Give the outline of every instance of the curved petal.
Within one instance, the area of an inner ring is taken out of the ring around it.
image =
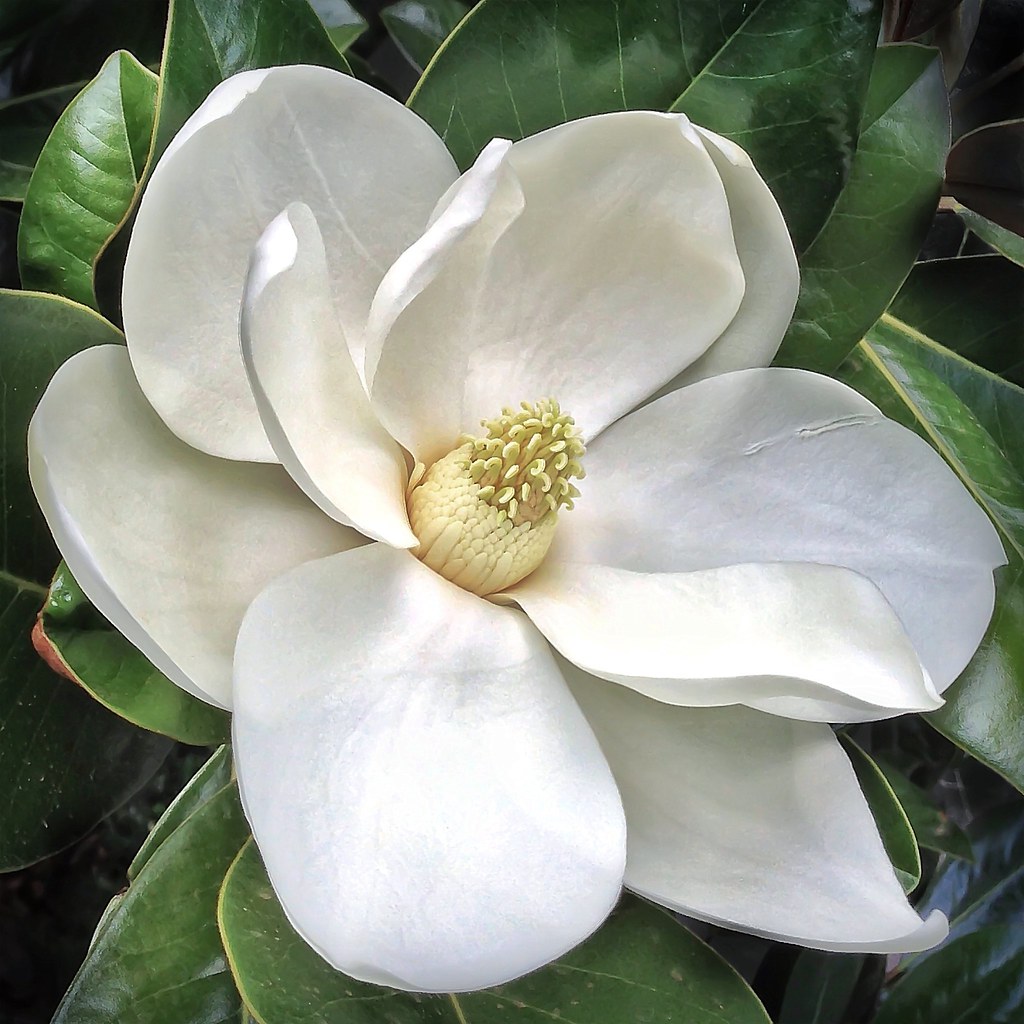
[[[635,111],[595,116],[561,125],[511,145],[493,143],[445,199],[426,234],[393,266],[375,298],[367,344],[367,365],[375,405],[390,432],[426,463],[451,450],[458,435],[519,402],[554,396],[590,437],[641,401],[704,352],[733,319],[743,294],[743,274],[736,253],[725,189],[698,135],[683,116]]]
[[[744,368],[768,366],[777,352],[791,320],[799,292],[799,268],[789,231],[777,202],[745,151],[731,141],[705,129],[696,127],[723,181],[728,198],[737,250],[746,282],[744,296],[735,318],[710,349],[666,386],[661,393],[666,393],[701,379]]]
[[[743,564],[686,573],[639,573],[604,566],[548,564],[509,592],[561,654],[584,670],[670,704],[706,707],[739,704],[810,721],[865,721],[907,712],[933,710],[942,705],[894,611],[871,581],[846,569],[808,563]]]
[[[266,433],[280,461],[305,492],[325,513],[373,538],[400,547],[414,547],[418,542],[410,527],[405,502],[405,487],[408,476],[404,453],[378,422],[351,358],[331,301],[325,252],[315,217],[305,204],[292,204],[269,225],[255,248],[247,279],[241,319],[242,355]]]
[[[171,429],[194,447],[228,458],[273,461],[274,454],[261,426],[239,353],[238,319],[250,250],[271,220],[291,201],[303,201],[314,211],[323,233],[337,311],[350,344],[359,345],[372,295],[391,262],[422,232],[433,205],[458,174],[448,152],[430,128],[402,105],[349,76],[319,67],[295,66],[239,74],[219,85],[173,140],[147,184],[132,233],[124,274],[123,316],[133,364],[145,394]]]
[[[201,454],[172,435],[149,406],[134,379],[127,352],[120,346],[97,346],[72,357],[56,372],[35,413],[29,429],[29,468],[35,493],[55,539],[74,576],[94,605],[165,674],[185,689],[210,703],[230,708],[232,654],[237,630],[249,601],[274,577],[299,563],[365,542],[358,534],[327,519],[300,492],[280,467],[228,463]]]
[[[628,837],[626,887],[679,912],[731,928],[820,949],[865,952],[916,951],[936,945],[948,933],[945,918],[936,911],[924,922],[910,907],[889,861],[848,759],[827,725],[790,721],[743,708],[689,709],[662,705],[630,690],[569,669],[566,675],[612,766],[626,810]]]
[[[252,605],[241,628],[236,654],[234,740],[243,803],[276,893],[295,927],[333,966],[359,979],[409,990],[444,992],[496,985],[542,965],[581,941],[600,924],[619,896],[625,849],[625,829],[618,793],[593,734],[572,699],[546,644],[520,612],[495,606],[443,580],[407,552],[376,545],[303,566],[271,584]]]
[[[613,566],[641,572],[682,572],[747,562],[802,561],[844,566],[871,578],[894,608],[939,693],[963,670],[984,635],[994,604],[993,568],[1005,562],[999,538],[988,519],[936,452],[924,440],[885,417],[867,400],[838,381],[805,371],[771,368],[745,370],[704,380],[660,399],[612,426],[587,450],[585,491],[556,537],[549,558]]]

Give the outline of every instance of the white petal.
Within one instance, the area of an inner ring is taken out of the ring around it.
[[[395,264],[375,298],[367,344],[367,372],[383,423],[418,459],[428,462],[449,450],[458,434],[518,403],[554,396],[590,437],[642,400],[704,352],[732,321],[743,293],[743,275],[736,252],[725,189],[698,135],[682,115],[621,111],[564,124],[512,145],[493,143],[445,198],[428,232]]]
[[[663,394],[698,380],[739,369],[768,366],[776,354],[791,320],[799,292],[799,268],[788,228],[776,200],[744,150],[734,143],[703,128],[695,127],[723,180],[728,199],[737,249],[746,283],[742,302],[734,320],[708,351],[663,389]]]
[[[553,645],[578,667],[670,704],[704,707],[740,704],[811,721],[864,721],[911,711],[933,710],[941,705],[895,613],[872,582],[847,569],[808,563],[743,564],[687,573],[639,573],[604,566],[549,563],[509,592]]]
[[[323,232],[334,297],[343,328],[354,349],[360,343],[372,295],[392,260],[422,232],[433,206],[458,173],[448,153],[433,131],[402,105],[354,78],[320,67],[294,66],[239,74],[218,86],[176,137],[149,179],[132,233],[124,274],[123,316],[133,363],[144,392],[170,428],[196,448],[230,458],[274,461],[274,454],[261,426],[239,353],[238,319],[250,250],[271,220],[292,201],[303,201],[313,210]]]
[[[538,967],[584,939],[607,916],[619,893],[625,850],[624,820],[615,784],[589,727],[573,701],[546,644],[521,613],[487,603],[440,578],[407,552],[375,545],[301,567],[271,584],[246,613],[236,652],[235,749],[243,803],[275,889],[293,925],[333,966],[359,979],[409,990],[450,991],[493,986]]]
[[[241,320],[242,355],[264,427],[278,458],[301,487],[327,514],[375,539],[400,547],[414,547],[418,542],[410,527],[404,499],[408,474],[403,452],[377,420],[349,352],[331,300],[324,246],[315,218],[305,204],[292,204],[270,224],[255,248],[247,280]]]
[[[923,922],[908,903],[887,856],[848,759],[827,725],[790,721],[743,708],[689,709],[661,705],[632,691],[568,669],[566,675],[611,764],[626,808],[628,839],[626,886],[681,913],[740,930],[826,950],[880,952],[921,950],[940,942],[948,930],[944,917],[937,912]]]
[[[29,429],[29,467],[35,493],[55,539],[74,576],[92,603],[165,674],[191,693],[219,706],[230,707],[232,654],[237,630],[249,601],[274,577],[299,563],[365,542],[358,534],[329,520],[304,497],[281,468],[225,462],[198,452],[172,435],[149,406],[134,379],[127,352],[120,346],[98,346],[74,356],[58,370],[38,406]]]
[[[701,381],[656,401],[614,425],[587,450],[585,491],[556,537],[550,558],[615,566],[641,572],[680,572],[747,562],[803,561],[844,566],[871,578],[894,608],[939,693],[951,683],[974,653],[990,619],[994,600],[993,568],[1005,561],[997,534],[983,512],[934,450],[912,432],[889,420],[857,392],[832,379],[804,371],[776,368],[744,370]]]

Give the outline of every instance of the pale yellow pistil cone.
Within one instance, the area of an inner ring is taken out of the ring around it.
[[[420,543],[414,552],[422,561],[450,581],[482,597],[500,591],[521,580],[539,566],[551,545],[561,507],[571,509],[579,491],[569,480],[585,476],[580,462],[585,450],[571,417],[563,414],[554,400],[543,400],[535,404],[524,402],[519,413],[506,408],[498,419],[481,422],[488,435],[477,438],[464,435],[456,448],[426,470],[419,464],[410,482],[408,505],[412,528]]]

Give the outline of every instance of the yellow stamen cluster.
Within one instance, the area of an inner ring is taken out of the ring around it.
[[[481,423],[488,433],[484,437],[462,436],[456,448],[426,470],[418,465],[411,481],[408,502],[412,528],[420,543],[415,553],[422,561],[449,580],[481,596],[499,591],[524,578],[541,563],[551,544],[560,508],[571,509],[579,491],[570,481],[584,477],[581,461],[585,449],[571,417],[562,413],[557,403],[549,399],[534,404],[523,402],[520,412],[505,408],[501,416]]]

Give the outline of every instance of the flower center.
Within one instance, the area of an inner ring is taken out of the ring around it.
[[[548,399],[533,404],[524,402],[519,413],[507,408],[494,420],[482,421],[486,437],[461,436],[455,449],[427,469],[418,463],[410,481],[408,499],[411,527],[420,542],[414,553],[427,565],[454,583],[483,597],[519,582],[540,565],[552,542],[560,507],[571,509],[579,491],[569,480],[585,476],[580,462],[585,450],[571,417],[562,413],[556,401]]]

